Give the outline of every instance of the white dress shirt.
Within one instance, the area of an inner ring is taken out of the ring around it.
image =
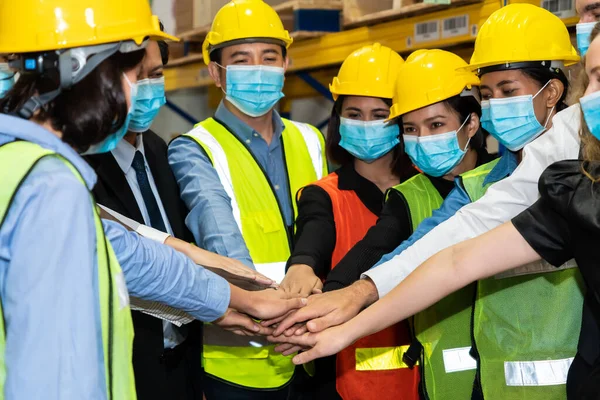
[[[552,128],[524,148],[522,161],[511,176],[491,186],[481,199],[462,208],[452,217],[435,228],[406,250],[389,261],[363,274],[363,278],[368,276],[375,283],[380,298],[388,293],[426,260],[440,251],[453,245],[478,236],[510,220],[533,204],[539,198],[538,181],[543,171],[552,164],[559,161],[578,158],[580,149],[579,131],[581,124],[580,106],[576,104],[554,115]]]
[[[136,201],[146,225],[151,226],[150,218],[139,186],[135,170],[132,166],[133,161],[136,151],[140,151],[144,157],[144,162],[146,171],[152,192],[156,200],[165,226],[169,234],[174,235],[167,216],[150,169],[146,161],[142,135],[137,135],[135,147],[124,139],[120,141],[115,149],[111,152],[123,172]],[[175,328],[176,327],[172,324],[163,320],[164,348],[174,348],[185,340],[185,336]]]

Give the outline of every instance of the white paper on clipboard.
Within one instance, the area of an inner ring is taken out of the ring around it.
[[[130,309],[141,312],[171,323],[179,327],[185,324],[192,322],[194,318],[185,312],[160,303],[144,300],[138,298],[130,297]],[[116,222],[135,232],[141,236],[151,239],[162,244],[170,235],[139,223],[105,206],[99,204],[101,218],[108,219]]]

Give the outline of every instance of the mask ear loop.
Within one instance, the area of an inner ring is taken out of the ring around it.
[[[545,85],[531,98],[533,99],[539,95],[549,84],[552,81],[550,80],[548,81],[547,81]]]
[[[549,121],[556,106],[553,106],[550,111],[544,124],[543,127],[546,131],[547,128],[547,125]],[[551,81],[550,79],[532,98],[533,99],[539,94],[548,86]]]
[[[463,123],[456,132],[457,132],[457,135],[469,120],[470,120],[471,115],[470,113]],[[468,137],[468,139],[464,149],[461,149],[461,151],[466,152],[469,147],[470,141],[472,138],[473,137]]]
[[[213,61],[215,65],[216,65],[220,68],[226,71],[227,73],[227,68],[218,63],[214,61]],[[223,89],[223,85],[222,84],[220,88],[224,95],[227,96],[227,94],[224,88]]]
[[[551,117],[554,110],[556,106],[553,106],[550,111],[543,127],[545,128],[543,129],[547,129],[547,125],[550,120]]]
[[[554,110],[556,106],[553,106],[551,109],[543,126],[545,130],[546,128],[547,130],[547,125]],[[533,99],[539,94],[548,86],[551,81],[550,79],[532,98]]]

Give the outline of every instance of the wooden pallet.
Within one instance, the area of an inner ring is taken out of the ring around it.
[[[426,3],[421,0],[380,0],[376,1],[368,0],[344,0],[344,29],[377,24],[393,20],[411,17],[416,15],[425,14],[460,5],[475,3],[482,0],[450,0],[450,4],[430,3]]]
[[[341,12],[343,8],[343,0],[291,0],[272,6],[279,15],[284,25],[285,29],[289,31],[291,36],[295,40],[302,40],[315,38],[333,32],[338,32],[341,28]],[[184,42],[194,44],[201,44],[212,27],[209,25],[200,27],[183,32],[178,35]],[[195,45],[193,49],[182,57],[179,57],[170,61],[168,66],[173,67],[183,65],[193,62],[202,61],[202,56],[198,50],[198,46]],[[267,3],[273,3],[271,0]]]

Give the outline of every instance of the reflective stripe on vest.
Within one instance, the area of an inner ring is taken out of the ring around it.
[[[410,341],[409,329],[405,320],[399,323],[379,332],[361,339],[338,353],[336,359],[336,388],[343,400],[379,400],[387,398],[398,400],[418,400],[419,369],[409,369],[401,359]],[[336,242],[332,257],[332,267],[336,266],[352,247],[362,239],[367,232],[377,221],[377,216],[368,209],[353,190],[339,190],[337,173],[333,173],[314,184],[325,190],[331,199],[333,213],[336,230]]]
[[[128,295],[121,269],[110,244],[105,237],[101,221],[95,207],[95,203],[90,193],[90,210],[94,218],[96,233],[96,244],[98,275],[99,305],[101,321],[98,321],[98,330],[101,328],[107,398],[114,399],[135,400],[136,396],[132,362],[133,327],[128,302]],[[51,151],[33,143],[22,141],[17,141],[0,146],[0,227],[9,211],[14,194],[18,191],[19,187],[40,160],[46,157],[55,157],[63,162],[85,186],[83,180],[77,170],[65,159]],[[0,315],[2,326],[0,333],[0,359],[4,360],[5,340],[4,317]],[[4,384],[5,374],[1,374],[0,393],[4,393]],[[2,365],[2,371],[7,366]]]
[[[408,366],[403,360],[403,355],[409,349],[409,344],[404,346],[388,347],[358,348],[355,350],[356,366],[356,371],[378,371],[399,369],[404,368],[408,368]]]
[[[463,347],[465,348],[445,349],[443,351],[443,360],[446,373],[450,373],[464,371],[473,370],[477,368],[477,364],[476,360],[470,355],[471,347]]]
[[[233,214],[257,270],[275,280],[281,281],[285,273],[285,264],[290,255],[290,240],[287,227],[277,198],[269,180],[245,144],[216,120],[210,118],[195,126],[193,130],[184,136],[193,140],[202,147],[210,159],[231,202]],[[259,389],[270,389],[284,386],[293,377],[294,367],[290,358],[276,353],[271,345],[259,338],[242,338],[232,333],[207,324],[205,333],[203,361],[205,372],[238,385]],[[291,202],[296,216],[295,194],[298,190],[324,176],[327,170],[324,154],[324,142],[321,133],[308,125],[284,120],[285,129],[282,134],[282,140],[288,176]]]
[[[570,362],[576,353],[581,324],[581,312],[573,312],[583,308],[583,282],[578,269],[569,268],[561,270],[552,267],[551,272],[507,277],[503,279],[488,278],[477,282],[477,292],[472,321],[474,342],[479,355],[481,388],[485,399],[508,399],[515,398],[533,400],[564,399],[566,395],[565,383]],[[472,201],[476,201],[484,195],[487,187],[464,184],[467,173],[463,177],[463,186]],[[544,267],[525,266],[534,271],[539,271]]]
[[[277,198],[264,174],[245,145],[241,142],[223,126],[211,118],[197,125],[192,131],[185,135],[199,144],[207,153],[231,202],[234,218],[243,236],[255,265],[256,269],[270,278],[280,282],[285,274],[285,264],[289,255],[289,241],[284,220],[279,208]],[[323,177],[327,170],[324,154],[324,143],[321,133],[309,125],[290,121],[283,119],[285,127],[282,137],[286,163],[289,176],[289,184],[291,203],[294,208],[294,215],[297,215],[295,195],[302,187]]]
[[[468,350],[471,343],[470,328],[471,308],[474,298],[474,286],[470,285],[452,294],[425,310],[415,315],[413,320],[414,334],[423,347],[421,356],[422,386],[430,400],[461,399],[470,398],[475,374],[473,370],[473,359],[468,356]],[[425,175],[421,174],[394,188],[401,192],[407,203],[413,224],[413,231],[425,219],[431,216],[433,212],[441,206],[443,199],[431,182]]]
[[[574,358],[570,358],[557,360],[551,360],[520,362],[505,362],[505,378],[507,386],[539,386],[562,385],[566,385],[568,372]]]

